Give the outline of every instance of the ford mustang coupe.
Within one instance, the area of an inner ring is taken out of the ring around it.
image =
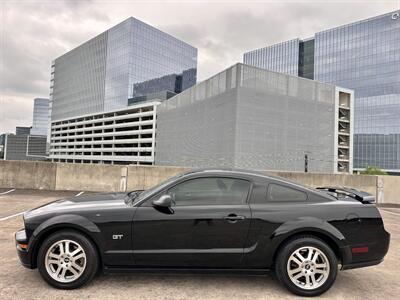
[[[371,195],[351,188],[325,187],[310,189],[284,179],[244,170],[197,170],[177,176],[145,191],[134,191],[127,193],[93,194],[59,200],[24,213],[24,228],[15,233],[17,251],[22,264],[29,268],[37,268],[45,281],[56,288],[69,289],[77,288],[92,280],[99,269],[105,272],[233,272],[257,274],[264,274],[269,270],[274,270],[279,281],[293,293],[305,296],[315,296],[327,291],[334,282],[339,268],[343,270],[380,264],[388,250],[390,235],[385,231],[382,219]]]

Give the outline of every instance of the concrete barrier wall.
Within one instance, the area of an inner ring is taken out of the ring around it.
[[[121,166],[93,164],[81,164],[59,163],[53,163],[57,165],[56,172],[56,190],[65,190],[88,191],[120,191],[121,170]]]
[[[384,204],[396,204],[400,205],[400,176],[378,176],[378,192],[379,190],[381,195],[380,199],[381,198],[379,203]]]
[[[40,189],[53,190],[96,191],[107,192],[112,192],[141,189],[146,189],[159,183],[171,177],[189,170],[189,168],[175,167],[135,166],[106,165],[94,164],[83,164],[61,163],[21,161],[8,161],[0,160],[0,188]]]
[[[171,177],[190,170],[190,168],[153,166],[125,166],[90,164],[74,164],[43,162],[19,161],[6,161],[0,160],[0,188],[40,189],[53,190],[66,190],[111,192],[142,189],[146,189]],[[391,204],[400,204],[400,176],[377,176],[355,175],[323,174],[310,173],[269,171],[265,174],[279,176],[312,187],[332,185],[352,187],[363,190],[375,195],[378,203]]]
[[[0,187],[7,188],[34,189],[39,189],[54,190],[56,187],[55,177],[57,164],[47,162],[25,161],[8,161],[0,160]]]

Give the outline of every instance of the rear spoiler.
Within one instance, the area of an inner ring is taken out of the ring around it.
[[[365,204],[368,204],[375,203],[375,197],[367,192],[358,190],[353,188],[341,187],[329,186],[325,186],[327,187],[319,187],[315,188],[318,190],[322,190],[335,193],[338,194],[347,196],[357,200]]]

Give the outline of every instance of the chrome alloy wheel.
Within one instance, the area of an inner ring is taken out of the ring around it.
[[[329,262],[325,254],[320,250],[314,247],[301,247],[293,252],[290,256],[287,263],[287,273],[292,282],[297,286],[303,289],[312,290],[317,288],[321,286],[325,283],[329,276],[330,271],[330,267]]]
[[[55,280],[62,283],[66,283],[74,281],[80,277],[83,273],[86,267],[86,255],[84,250],[77,242],[70,240],[61,240],[54,243],[48,250],[45,257],[45,265],[47,273]]]

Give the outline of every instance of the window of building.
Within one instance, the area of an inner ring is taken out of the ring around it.
[[[168,191],[168,194],[172,196],[177,206],[202,205],[206,205],[245,204],[249,190],[250,184],[248,181],[240,179],[215,177],[208,177],[206,178],[199,178],[186,181],[175,186]]]
[[[303,202],[307,200],[307,194],[301,191],[286,186],[275,184],[270,184],[268,188],[268,201],[277,202]]]

